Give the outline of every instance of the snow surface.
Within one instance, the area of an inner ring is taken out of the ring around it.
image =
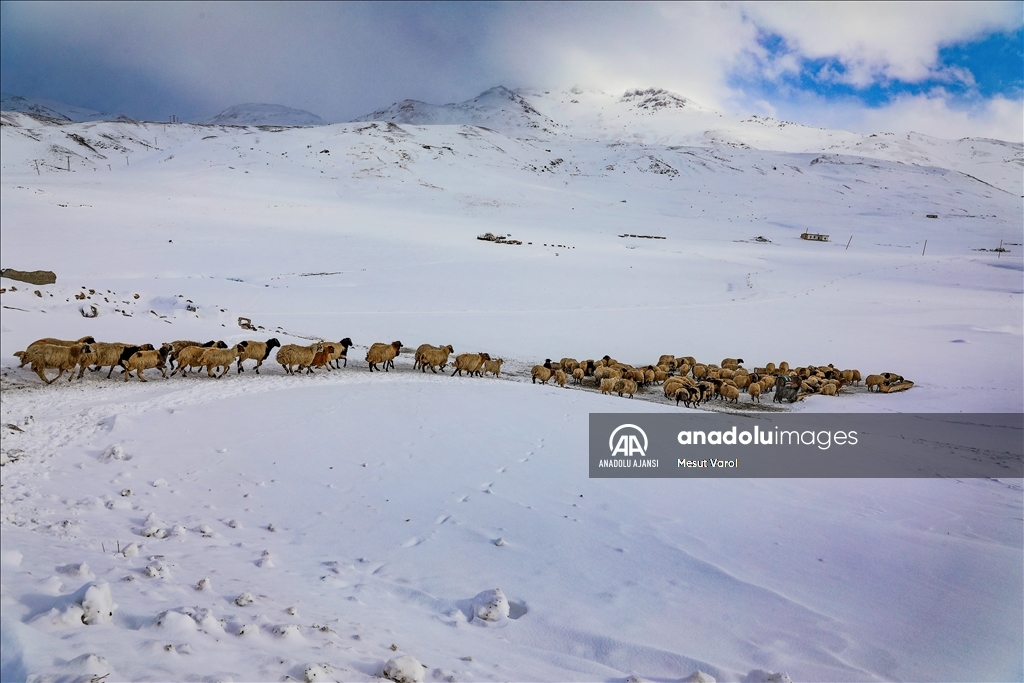
[[[587,477],[588,413],[677,411],[654,387],[633,400],[530,384],[530,365],[550,356],[653,362],[661,353],[897,371],[917,384],[889,396],[854,390],[812,397],[792,408],[823,412],[1021,412],[1024,394],[1021,144],[915,138],[882,149],[848,133],[730,120],[670,94],[512,93],[557,125],[362,122],[311,128],[130,123],[57,124],[25,114],[3,113],[0,192],[3,267],[55,270],[58,283],[41,287],[3,279],[2,680],[371,680],[406,654],[422,664],[424,680],[1021,680],[1023,574],[1021,480],[592,480]],[[125,380],[102,373],[44,386],[12,354],[40,336],[158,343],[175,339],[353,339],[347,369],[288,377],[270,358],[259,375]],[[421,374],[403,352],[394,371],[370,374],[361,359],[370,342],[444,343],[506,359],[501,380]],[[519,247],[474,239],[488,231],[524,241]],[[832,234],[828,244],[798,238],[806,230]]]

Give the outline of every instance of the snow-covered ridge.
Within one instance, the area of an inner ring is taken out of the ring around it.
[[[0,97],[0,110],[5,111],[28,113],[71,122],[82,122],[112,120],[132,120],[123,114],[110,114],[52,100],[36,98],[28,98],[21,96],[4,93]]]
[[[730,115],[709,110],[682,96],[660,88],[630,89],[620,96],[574,87],[566,91],[522,89],[513,91],[499,86],[463,103],[438,105],[408,99],[356,119],[356,121],[381,121],[417,125],[460,125],[486,127],[510,137],[549,142],[568,139],[674,147],[724,147],[808,154],[822,153],[847,154],[902,163],[945,168],[973,176],[1017,196],[1024,195],[1024,144],[977,138],[946,140],[915,133],[896,135],[889,133],[864,134],[813,127],[766,117]]]
[[[325,124],[324,120],[315,114],[307,111],[275,104],[253,103],[231,106],[203,123],[217,125],[239,125],[243,126],[254,125],[301,126],[319,126]]]
[[[489,89],[471,100],[456,104],[434,105],[415,100],[405,100],[356,119],[354,121],[390,121],[402,124],[425,125],[469,125],[486,127],[512,134],[526,134],[533,138],[553,134],[558,125],[542,113],[522,95],[502,86]]]

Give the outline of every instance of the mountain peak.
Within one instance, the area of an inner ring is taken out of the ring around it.
[[[622,103],[632,104],[635,108],[653,111],[689,108],[700,109],[693,101],[667,90],[659,88],[647,88],[630,90],[626,91],[620,99]]]

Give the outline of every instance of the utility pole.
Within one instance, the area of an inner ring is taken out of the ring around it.
[[[67,169],[70,173],[71,168],[70,167],[70,155],[67,155]]]
[[[925,254],[926,249],[927,245],[927,238],[924,243],[924,246],[922,252],[922,256],[926,255]]]
[[[846,250],[848,250],[851,242],[852,244],[852,234],[849,240],[847,245],[846,246]]]
[[[37,169],[37,175],[41,175],[39,168],[39,160],[34,160],[36,171]]]

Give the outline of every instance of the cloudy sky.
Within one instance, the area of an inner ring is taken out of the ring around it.
[[[2,2],[0,12],[0,77],[3,93],[51,99],[137,118],[203,120],[236,103],[276,103],[311,111],[330,121],[345,121],[407,97],[437,103],[463,101],[492,86],[551,88],[586,87],[617,93],[636,87],[662,86],[722,111],[767,114],[807,124],[868,132],[913,130],[943,137],[985,136],[1020,141],[1024,135],[1024,6],[1021,2],[915,3],[463,3],[103,3]]]

